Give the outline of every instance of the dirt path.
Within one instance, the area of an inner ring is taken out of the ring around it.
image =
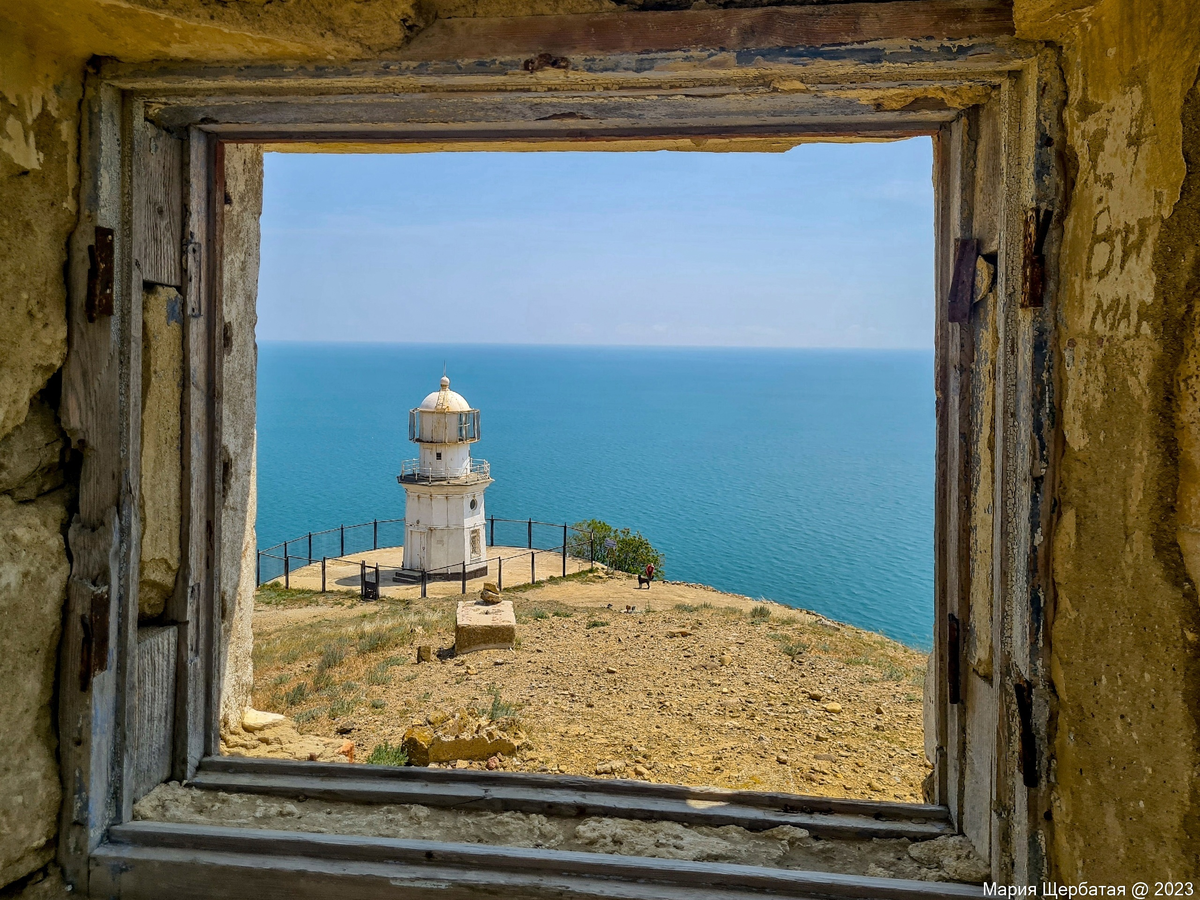
[[[923,752],[921,687],[926,657],[888,639],[806,613],[690,585],[660,584],[640,592],[631,576],[584,575],[506,592],[518,614],[519,646],[513,651],[483,651],[453,658],[453,615],[458,596],[359,603],[353,595],[315,595],[264,588],[255,616],[256,707],[293,716],[301,731],[353,740],[361,759],[381,743],[399,744],[408,726],[460,709],[516,714],[530,741],[504,768],[590,775],[613,768],[614,774],[662,782],[912,801],[921,799],[921,782],[928,771]],[[432,644],[444,658],[417,665],[414,646]]]

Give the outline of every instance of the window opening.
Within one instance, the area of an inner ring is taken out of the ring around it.
[[[733,249],[714,257],[709,223],[656,249],[631,230],[609,247],[646,286],[633,302],[612,286],[610,262],[590,260],[585,242],[559,239],[548,258],[577,285],[542,311],[530,312],[526,269],[511,285],[493,276],[464,292],[454,279],[469,269],[453,249],[414,267],[415,286],[388,303],[403,311],[404,331],[392,328],[380,308],[374,330],[432,341],[370,351],[325,345],[320,354],[382,360],[405,375],[374,396],[375,376],[331,386],[330,400],[369,395],[371,406],[413,404],[406,437],[440,467],[404,460],[390,494],[384,488],[404,441],[384,425],[368,445],[280,418],[259,425],[261,592],[286,606],[297,590],[332,598],[360,592],[361,562],[380,567],[380,599],[353,633],[332,628],[295,656],[296,633],[267,605],[256,619],[255,706],[287,715],[335,756],[349,722],[358,758],[382,758],[404,733],[429,730],[438,749],[408,741],[409,762],[919,802],[928,770],[921,725],[925,656],[932,641],[932,262],[929,140],[890,145],[799,147],[783,157],[737,154],[757,195],[719,198],[734,221],[720,233]],[[311,349],[271,339],[327,315],[313,279],[280,256],[273,179],[284,179],[297,161],[268,155],[260,306],[260,410],[288,409],[294,367]],[[806,176],[807,203],[834,209],[842,198],[802,166],[755,182],[752,170],[807,155],[861,177],[873,167],[848,158],[861,150],[883,165],[879,198],[823,225],[796,222],[781,211]],[[597,344],[526,349],[516,342],[455,350],[504,332],[502,319],[471,326],[486,303],[546,325],[556,315]],[[507,649],[463,652],[454,617],[465,586],[470,599],[516,599]],[[466,168],[448,168],[414,204],[446,202],[438,187],[478,195],[473,179],[492,162],[509,176],[563,154],[477,154]],[[328,481],[305,442],[323,447],[330,464],[375,472],[330,509],[313,510],[295,485]],[[505,736],[479,758],[458,759],[449,734],[497,725]],[[703,224],[701,195],[685,189],[672,214]],[[686,166],[702,154],[620,155],[647,158],[652,180],[676,157]],[[274,318],[272,298],[285,296],[306,312],[288,323]],[[484,504],[453,493],[481,480],[496,481]],[[599,198],[594,222],[621,223],[619,203]],[[782,270],[774,260],[808,244],[804,266]],[[487,461],[476,456],[483,412],[491,423]],[[375,266],[369,228],[354,239],[366,252],[356,265]],[[671,223],[649,211],[645,228],[669,236]],[[865,241],[874,247],[874,270],[857,251]],[[442,415],[439,403],[480,407]],[[666,255],[675,269],[654,270],[655,255]],[[752,221],[758,209],[773,219],[769,229]],[[454,687],[429,680],[445,668]],[[502,242],[488,251],[496,263],[507,250]],[[925,225],[895,229],[888,217]]]

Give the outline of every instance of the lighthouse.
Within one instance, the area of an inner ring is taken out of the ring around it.
[[[485,530],[484,492],[491,483],[489,463],[471,458],[470,446],[480,439],[480,413],[459,394],[450,390],[450,378],[442,376],[439,390],[429,394],[409,415],[409,439],[419,447],[419,458],[403,461],[398,479],[406,493],[406,505],[403,568],[394,576],[397,581],[418,581],[424,571],[430,579],[460,579],[465,565],[467,578],[486,575],[488,565]]]

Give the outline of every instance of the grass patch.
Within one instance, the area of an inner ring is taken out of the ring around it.
[[[309,686],[307,682],[301,682],[284,694],[284,702],[290,708],[304,703],[309,697]]]
[[[359,596],[357,591],[329,591],[323,592],[315,590],[286,588],[280,584],[268,583],[259,587],[255,594],[255,603],[270,606],[308,606],[323,602],[336,601],[357,600]]]
[[[370,708],[374,710],[382,710],[387,708],[387,701],[380,698],[375,698],[370,701]]]
[[[687,613],[694,613],[702,611],[707,611],[715,609],[714,605],[710,602],[706,601],[698,604],[680,603],[674,604],[674,610]]]
[[[285,685],[290,682],[292,677],[290,673],[285,672],[279,674],[272,680],[271,684],[276,687]]]
[[[503,700],[500,689],[494,685],[488,688],[492,698],[490,707],[476,707],[475,711],[479,715],[485,717],[494,722],[504,719],[515,718],[519,710],[518,706]]]
[[[558,617],[569,618],[573,616],[573,611],[566,609],[559,608],[561,609],[555,609],[552,613],[553,617]]]
[[[319,693],[328,690],[334,686],[334,682],[332,676],[325,670],[318,669],[312,680],[312,689],[314,693]]]
[[[368,764],[402,767],[408,765],[408,756],[401,746],[391,744],[386,741],[375,746],[365,761]]]
[[[316,707],[310,709],[304,710],[296,714],[293,719],[297,726],[310,722],[324,715],[326,711],[324,707]]]
[[[604,620],[595,619],[587,621],[586,628],[589,629],[608,626],[609,622]]]
[[[810,648],[809,643],[781,634],[773,634],[769,636],[776,641],[781,651],[793,660],[807,652]]]
[[[328,712],[329,718],[334,719],[342,716],[351,714],[357,706],[360,701],[360,697],[340,697],[336,699],[330,704]]]
[[[771,617],[773,610],[768,606],[764,604],[760,605],[756,605],[751,611],[749,615],[750,621],[755,624],[765,622]]]
[[[392,680],[389,671],[389,667],[385,661],[374,666],[367,674],[367,683],[371,685],[385,685],[390,684]]]
[[[345,658],[345,649],[343,645],[339,644],[333,644],[325,648],[318,663],[318,671],[324,671],[341,665]]]

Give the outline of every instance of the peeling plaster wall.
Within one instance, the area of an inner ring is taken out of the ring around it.
[[[1065,123],[1074,173],[1060,259],[1059,340],[1063,450],[1058,479],[1058,521],[1052,551],[1056,604],[1051,630],[1051,670],[1058,703],[1052,853],[1060,878],[1098,883],[1195,877],[1199,874],[1196,781],[1200,633],[1195,578],[1200,569],[1200,409],[1197,396],[1200,368],[1195,336],[1197,213],[1197,69],[1200,62],[1200,7],[1192,0],[1119,0],[1019,3],[1015,15],[1021,35],[1061,43],[1068,98]],[[1185,136],[1192,170],[1185,166]]]

